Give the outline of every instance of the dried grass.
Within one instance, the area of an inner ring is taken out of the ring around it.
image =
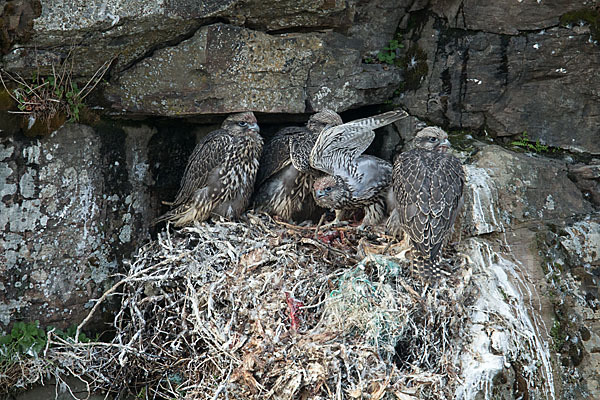
[[[158,240],[139,250],[125,275],[98,303],[112,296],[119,296],[122,304],[114,320],[115,338],[109,343],[69,343],[52,335],[44,358],[54,369],[44,366],[36,376],[72,374],[87,382],[91,390],[104,390],[122,395],[133,394],[142,398],[211,399],[351,399],[355,398],[442,399],[450,398],[459,379],[455,363],[461,350],[468,307],[473,298],[468,277],[460,276],[432,290],[409,276],[406,260],[380,255],[390,238],[359,235],[353,229],[341,230],[343,238],[326,235],[316,239],[311,229],[274,222],[265,216],[248,215],[246,222],[203,223],[172,234],[162,233]]]

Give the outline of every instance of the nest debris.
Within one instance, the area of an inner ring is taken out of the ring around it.
[[[314,237],[314,228],[299,227],[273,221],[268,216],[248,214],[244,222],[212,222],[199,224],[174,233],[162,232],[157,240],[140,249],[130,264],[126,273],[97,303],[92,313],[109,297],[119,296],[121,306],[114,319],[114,337],[110,342],[72,343],[50,334],[44,357],[35,360],[27,382],[15,382],[21,385],[48,380],[48,374],[61,381],[64,374],[74,375],[86,383],[89,389],[111,392],[119,398],[134,394],[140,398],[213,399],[221,398],[238,399],[450,399],[460,379],[456,365],[464,338],[469,306],[475,297],[463,268],[433,290],[411,276],[406,259],[381,255],[392,238],[361,233],[349,227]]]

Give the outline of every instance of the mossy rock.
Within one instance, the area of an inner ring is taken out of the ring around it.
[[[2,89],[1,91],[0,89],[0,111],[12,110],[16,110],[16,104],[10,94],[6,89]]]
[[[560,24],[564,26],[571,24],[577,24],[583,21],[589,24],[592,38],[596,41],[600,40],[600,9],[589,8],[585,8],[564,14],[560,18]]]

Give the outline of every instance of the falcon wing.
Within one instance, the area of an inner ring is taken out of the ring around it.
[[[218,167],[224,163],[230,155],[227,149],[231,145],[232,139],[228,132],[223,129],[219,129],[210,133],[206,136],[198,143],[189,159],[181,181],[181,186],[175,200],[172,205],[174,207],[183,204],[193,196],[196,190],[205,186],[209,177],[214,169]]]
[[[388,162],[373,156],[363,155],[357,159],[355,164],[350,167],[349,172],[341,175],[341,176],[348,186],[352,194],[352,198],[359,201],[369,199],[391,184],[392,172],[392,165]]]
[[[404,110],[397,110],[335,126],[324,129],[320,134],[310,153],[310,165],[314,168],[331,175],[340,175],[347,174],[348,166],[352,164],[367,148],[371,143],[375,136],[373,130],[391,123],[408,115]]]
[[[303,133],[308,132],[306,128],[302,127],[287,127],[278,131],[264,147],[260,161],[260,165],[256,180],[256,186],[259,186],[272,176],[291,163],[290,154],[290,140],[302,135]]]

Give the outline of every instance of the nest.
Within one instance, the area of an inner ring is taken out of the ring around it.
[[[441,284],[433,290],[410,275],[406,259],[382,255],[392,238],[359,232],[351,228],[331,231],[316,237],[313,228],[299,227],[273,221],[266,216],[247,214],[247,221],[204,223],[173,233],[163,232],[157,240],[140,249],[128,267],[128,272],[97,303],[92,313],[110,297],[119,296],[121,306],[114,319],[114,338],[108,343],[71,343],[50,335],[45,356],[58,372],[74,375],[86,382],[90,389],[146,398],[207,399],[334,399],[351,398],[446,399],[452,397],[459,380],[456,366],[473,293],[462,276]]]

